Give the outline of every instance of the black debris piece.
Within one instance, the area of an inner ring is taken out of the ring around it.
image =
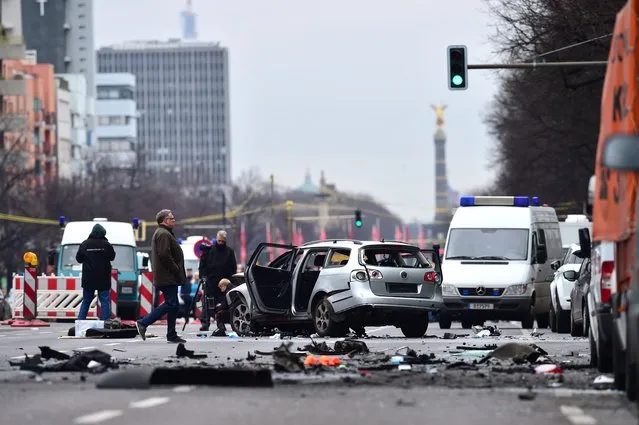
[[[515,364],[534,363],[542,356],[546,356],[548,353],[539,347],[533,344],[529,345],[513,342],[502,345],[492,351],[486,356],[479,361],[479,363],[485,363],[491,358],[495,358],[501,360],[512,360]]]
[[[459,361],[454,363],[448,364],[446,368],[448,369],[469,370],[477,370],[478,366],[474,364],[470,364],[462,361]]]
[[[304,363],[301,356],[297,353],[292,353],[291,351],[292,341],[287,343],[282,343],[282,345],[273,351],[272,355],[275,363],[275,371],[280,372],[285,372],[294,373],[304,371]]]
[[[466,345],[461,346],[457,346],[456,349],[461,350],[495,350],[498,346],[495,344],[486,344],[482,347],[472,346],[464,346]]]
[[[448,340],[452,339],[456,339],[458,335],[453,333],[447,332],[443,335],[442,339],[446,339]]]
[[[102,329],[96,328],[88,328],[85,335],[88,338],[106,338],[129,339],[136,338],[138,334],[137,329],[133,328],[106,328]]]
[[[54,350],[47,346],[39,346],[39,348],[41,352],[41,357],[46,360],[50,359],[61,360],[65,360],[70,359],[71,356],[67,355],[69,354],[62,353],[56,350]]]
[[[186,358],[197,359],[206,358],[208,354],[195,354],[195,352],[191,350],[186,349],[184,344],[183,343],[179,343],[176,350],[176,356],[182,358]]]
[[[311,344],[306,345],[301,351],[306,351],[312,354],[321,355],[330,355],[335,354],[335,350],[329,346],[325,341],[319,344],[311,338]]]
[[[520,400],[531,401],[535,399],[537,394],[529,390],[528,392],[522,393],[519,394],[518,397]]]
[[[367,345],[362,341],[351,339],[347,339],[342,341],[335,341],[334,348],[335,354],[341,355],[342,354],[347,354],[352,356],[356,354],[365,353],[369,352]]]
[[[253,361],[257,359],[256,355],[252,354],[249,352],[248,351],[246,360],[251,361]]]

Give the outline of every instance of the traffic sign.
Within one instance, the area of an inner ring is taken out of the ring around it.
[[[211,241],[205,238],[198,241],[194,244],[194,253],[197,258],[200,258],[202,254],[201,248],[203,244],[211,245]]]

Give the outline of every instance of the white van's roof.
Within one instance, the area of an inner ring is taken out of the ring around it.
[[[80,244],[87,239],[94,225],[100,223],[106,230],[106,237],[111,244],[130,246],[136,246],[136,244],[133,227],[131,223],[122,222],[106,221],[102,219],[98,219],[94,221],[80,221],[67,223],[64,229],[62,238],[61,245]]]
[[[554,208],[544,207],[526,207],[504,206],[472,206],[457,208],[450,225],[451,228],[530,228],[532,222],[558,222]]]

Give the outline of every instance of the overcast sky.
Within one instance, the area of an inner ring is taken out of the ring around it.
[[[317,184],[321,170],[342,190],[370,193],[406,220],[431,221],[434,214],[434,149],[432,138],[435,127],[435,115],[430,104],[446,104],[448,178],[451,186],[461,192],[489,182],[494,174],[488,169],[492,145],[482,118],[494,94],[497,81],[493,72],[471,71],[468,91],[451,92],[447,89],[446,46],[450,44],[467,44],[472,63],[491,61],[493,57],[488,37],[493,31],[490,17],[479,0],[457,2],[428,0],[327,0],[320,2],[305,0],[193,0],[197,21],[198,40],[218,41],[229,48],[230,70],[232,174],[234,178],[255,165],[266,178],[272,172],[278,184],[294,187],[303,183],[305,171],[309,167]],[[187,0],[98,0],[95,7],[96,47],[124,41],[181,37],[180,14]]]

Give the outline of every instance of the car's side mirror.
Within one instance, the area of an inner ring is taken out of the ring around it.
[[[52,250],[48,252],[47,259],[47,265],[51,266],[55,266],[57,262],[58,252],[57,250]]]
[[[550,264],[552,270],[556,271],[560,268],[561,264],[561,262],[560,260],[556,260],[552,262],[551,265]]]
[[[577,280],[579,276],[579,273],[573,270],[568,270],[563,273],[564,278],[567,280],[572,282]]]
[[[635,171],[639,170],[639,137],[635,135],[618,134],[610,137],[605,143],[602,158],[602,164],[604,167],[621,171]]]

